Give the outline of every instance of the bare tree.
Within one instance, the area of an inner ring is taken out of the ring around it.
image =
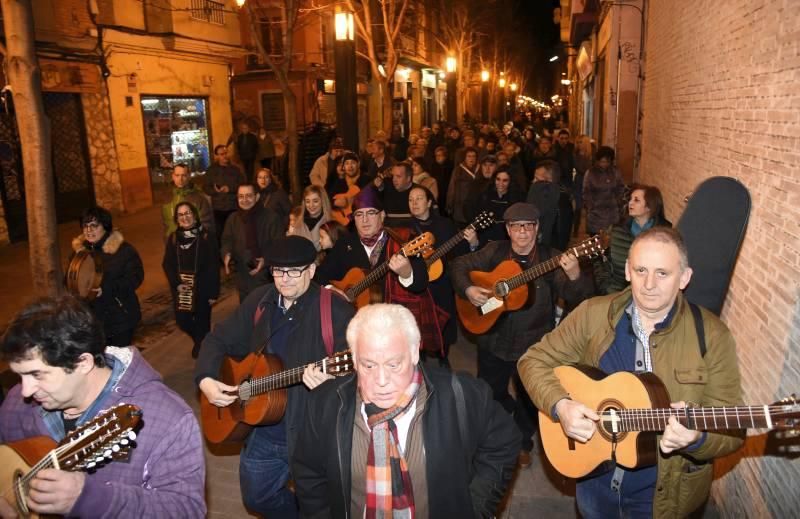
[[[56,226],[55,203],[51,156],[50,127],[44,111],[41,89],[41,75],[34,44],[35,38],[32,8],[30,0],[1,0],[3,19],[7,48],[0,49],[5,57],[5,68],[8,81],[12,90],[21,145],[26,189],[26,206],[31,274],[36,296],[57,295],[63,292],[63,277],[60,263]]]
[[[245,5],[250,25],[251,38],[260,57],[268,66],[274,75],[283,95],[284,104],[285,124],[288,137],[287,161],[289,170],[290,189],[295,203],[299,203],[303,188],[303,184],[298,166],[299,137],[298,139],[296,96],[289,83],[289,73],[291,68],[293,53],[293,35],[298,26],[298,21],[303,0],[295,0],[268,1],[261,0],[248,0]],[[261,18],[259,10],[264,8],[279,9],[281,16],[281,22],[282,28],[280,40],[280,53],[276,54],[273,49],[266,49],[265,44],[260,37],[261,31]]]
[[[437,42],[446,54],[453,56],[456,60],[456,82],[458,90],[458,114],[464,114],[466,110],[469,83],[472,71],[473,49],[480,43],[477,24],[478,18],[477,14],[481,8],[480,2],[452,0],[439,0],[439,8],[441,15],[441,33],[433,35]]]
[[[392,92],[389,87],[393,80],[400,56],[400,52],[398,43],[402,26],[411,0],[377,0],[381,12],[375,12],[371,0],[365,0],[359,3],[358,8],[352,0],[345,0],[345,4],[354,14],[354,20],[357,27],[358,34],[362,39],[365,52],[357,50],[357,54],[369,62],[373,77],[380,87],[382,107],[381,114],[381,126],[389,135],[392,125]],[[381,27],[376,32],[375,27]]]

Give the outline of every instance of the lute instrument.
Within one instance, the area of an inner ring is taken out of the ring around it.
[[[106,462],[125,459],[136,435],[133,429],[138,425],[142,415],[141,410],[136,406],[128,404],[120,404],[101,413],[93,419],[72,431],[58,444],[48,436],[38,436],[0,446],[0,479],[2,486],[2,497],[15,508],[21,517],[36,518],[40,516],[30,510],[27,498],[31,482],[41,470],[51,468],[70,471],[98,469]]]
[[[527,283],[560,267],[560,254],[523,271],[517,261],[509,260],[503,261],[491,272],[474,271],[469,274],[472,285],[490,290],[493,295],[488,301],[479,307],[475,306],[466,298],[456,294],[456,309],[462,323],[467,330],[474,334],[482,334],[491,329],[503,313],[520,309],[527,301],[529,296]],[[599,235],[595,235],[562,253],[570,254],[577,258],[597,256],[606,248]]]
[[[702,431],[727,431],[753,428],[768,429],[778,428],[793,429],[800,427],[800,405],[794,396],[770,405],[719,407],[690,407],[673,410],[667,389],[658,377],[652,373],[619,372],[607,376],[598,369],[589,367],[559,366],[553,372],[571,398],[596,411],[601,416],[595,433],[585,444],[569,438],[564,433],[560,423],[553,420],[548,413],[539,412],[540,433],[547,458],[556,470],[567,477],[578,478],[591,473],[601,464],[612,459],[619,465],[629,469],[656,464],[658,457],[658,446],[656,435],[665,429],[670,417],[674,417],[687,428]]]
[[[285,370],[279,357],[275,355],[253,352],[240,361],[226,356],[222,363],[219,380],[225,384],[238,386],[236,393],[237,401],[226,407],[217,407],[208,400],[204,393],[200,392],[200,403],[201,425],[205,437],[210,443],[216,444],[242,441],[254,426],[277,423],[284,415],[287,399],[287,387],[301,383],[305,365]],[[336,376],[342,376],[351,373],[353,368],[352,357],[348,349],[313,363],[324,373]]]
[[[357,267],[349,270],[342,280],[330,281],[333,286],[345,293],[348,301],[355,304],[356,310],[371,303],[371,297],[367,289],[387,274],[389,270],[389,258],[384,262],[367,273],[362,269]],[[399,253],[408,258],[413,256],[420,255],[434,244],[435,238],[431,232],[425,232],[404,244]]]

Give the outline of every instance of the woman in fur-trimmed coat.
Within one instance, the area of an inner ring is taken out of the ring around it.
[[[100,258],[103,272],[101,286],[94,291],[98,294],[89,304],[98,319],[103,322],[107,345],[126,346],[132,343],[134,331],[141,318],[140,304],[135,291],[142,284],[144,277],[143,265],[140,256],[134,247],[126,241],[119,231],[113,230],[111,214],[105,209],[100,207],[92,207],[83,212],[80,222],[83,233],[75,238],[72,243],[74,254],[81,250],[94,251]]]

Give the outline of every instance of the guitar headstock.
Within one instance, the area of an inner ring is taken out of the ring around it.
[[[133,430],[139,423],[143,412],[136,406],[122,403],[101,413],[92,420],[72,431],[62,440],[56,450],[61,468],[65,470],[89,469],[108,459],[120,459],[126,457],[136,434]]]
[[[344,376],[353,372],[354,365],[353,364],[353,356],[349,349],[343,351],[334,353],[334,354],[326,359],[325,366],[325,373],[335,376]]]
[[[595,257],[601,255],[607,247],[607,240],[605,244],[600,235],[595,235],[589,238],[588,238],[579,244],[569,249],[577,258],[586,257]]]
[[[433,246],[435,242],[435,238],[431,232],[426,232],[416,237],[403,245],[402,250],[403,255],[407,257],[423,254],[425,251]]]
[[[800,429],[800,403],[794,393],[792,395],[770,405],[770,416],[774,428],[781,429]]]
[[[477,230],[481,230],[485,229],[489,227],[494,223],[493,212],[487,211],[482,211],[469,226]]]

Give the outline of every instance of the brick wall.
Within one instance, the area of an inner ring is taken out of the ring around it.
[[[770,402],[800,389],[800,170],[800,11],[796,0],[730,0],[683,0],[648,2],[645,80],[643,111],[641,181],[659,186],[664,194],[668,217],[675,222],[684,208],[683,198],[707,177],[721,175],[733,176],[748,186],[753,202],[751,219],[722,316],[736,337],[745,398],[750,403]],[[744,450],[717,463],[713,499],[726,517],[796,517],[800,498],[800,462],[791,460],[800,453],[800,440],[751,432]]]

